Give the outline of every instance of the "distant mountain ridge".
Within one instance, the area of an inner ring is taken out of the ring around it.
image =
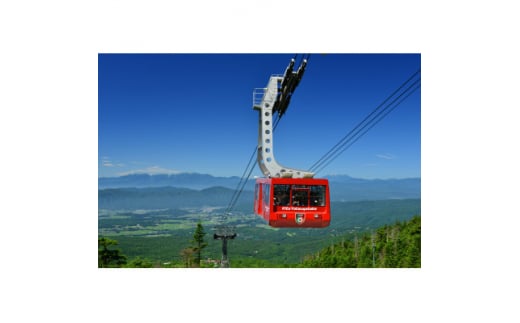
[[[146,209],[173,209],[191,207],[201,207],[205,206],[222,207],[227,206],[235,190],[221,187],[213,187],[201,190],[196,190],[185,188],[168,187],[131,188],[122,188],[98,190],[98,207],[101,209],[125,209],[129,210]],[[252,198],[253,193],[248,191],[241,195],[237,203],[248,203]]]
[[[216,187],[230,191],[225,193],[225,197],[219,194],[223,203],[217,203],[217,200],[212,200],[212,204],[216,203],[222,205],[228,202],[240,179],[239,177],[216,177],[208,174],[190,173],[182,173],[178,174],[160,174],[156,175],[142,174],[127,175],[119,177],[102,177],[98,179],[98,189],[103,190],[105,195],[108,189],[146,189],[141,191],[149,191],[153,188],[162,188],[162,190],[166,187],[179,188],[199,191],[206,190]],[[352,201],[421,198],[421,178],[395,179],[366,179],[354,178],[347,175],[330,175],[324,177],[329,179],[331,195],[331,201]],[[245,186],[243,195],[251,197],[254,190],[254,179],[250,179]],[[122,192],[129,193],[133,190],[123,190]],[[154,193],[158,193],[161,189],[157,189]]]
[[[134,174],[117,177],[102,177],[98,178],[98,189],[113,188],[139,188],[162,187],[166,186],[188,188],[198,190],[216,186],[231,188],[235,188],[240,179],[238,176],[228,177],[216,177],[208,174],[192,173],[180,173],[178,174],[156,174],[152,175],[148,174]]]
[[[421,178],[391,179],[360,179],[342,175],[340,176],[328,176],[330,188],[331,200],[340,201],[382,200],[389,199],[413,199],[421,197]]]

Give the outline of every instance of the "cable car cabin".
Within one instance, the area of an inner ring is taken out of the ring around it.
[[[327,179],[298,178],[260,178],[256,179],[255,194],[254,212],[268,222],[269,226],[276,227],[305,228],[321,228],[329,226],[330,222],[330,206],[329,187]]]

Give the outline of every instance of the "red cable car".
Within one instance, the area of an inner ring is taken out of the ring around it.
[[[308,60],[303,59],[298,69],[293,71],[295,60],[292,59],[283,76],[277,75],[271,75],[266,88],[255,89],[253,93],[253,109],[259,110],[259,132],[257,150],[257,162],[265,178],[260,178],[256,180],[254,212],[268,222],[271,227],[322,228],[330,225],[330,206],[329,187],[327,179],[313,179],[314,173],[309,171],[288,168],[279,164],[274,157],[273,140],[273,114],[278,113],[279,119],[285,113],[292,95],[304,72]]]
[[[269,226],[276,227],[321,228],[329,226],[330,222],[330,202],[328,180],[324,179],[300,178],[296,179],[292,178],[259,178],[256,180],[255,195],[254,212],[268,222]]]

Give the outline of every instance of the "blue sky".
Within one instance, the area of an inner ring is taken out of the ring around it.
[[[252,93],[254,88],[265,87],[271,74],[282,74],[294,54],[99,54],[98,59],[98,174],[100,178],[135,173],[161,173],[194,172],[211,174],[217,176],[241,176],[257,141],[258,112],[252,109]],[[274,134],[274,154],[278,162],[287,167],[307,169],[360,122],[421,66],[420,54],[311,54],[303,79],[293,95],[290,105]],[[342,174],[363,178],[394,178],[421,177],[421,116],[420,91],[417,91],[317,175]],[[262,176],[256,166],[252,176]]]

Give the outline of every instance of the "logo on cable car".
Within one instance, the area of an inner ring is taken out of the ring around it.
[[[305,222],[305,218],[304,214],[298,214],[298,212],[295,216],[295,222],[300,225],[304,223]]]
[[[280,209],[282,209],[282,211],[315,211],[318,209],[315,207],[288,207],[284,206]]]

